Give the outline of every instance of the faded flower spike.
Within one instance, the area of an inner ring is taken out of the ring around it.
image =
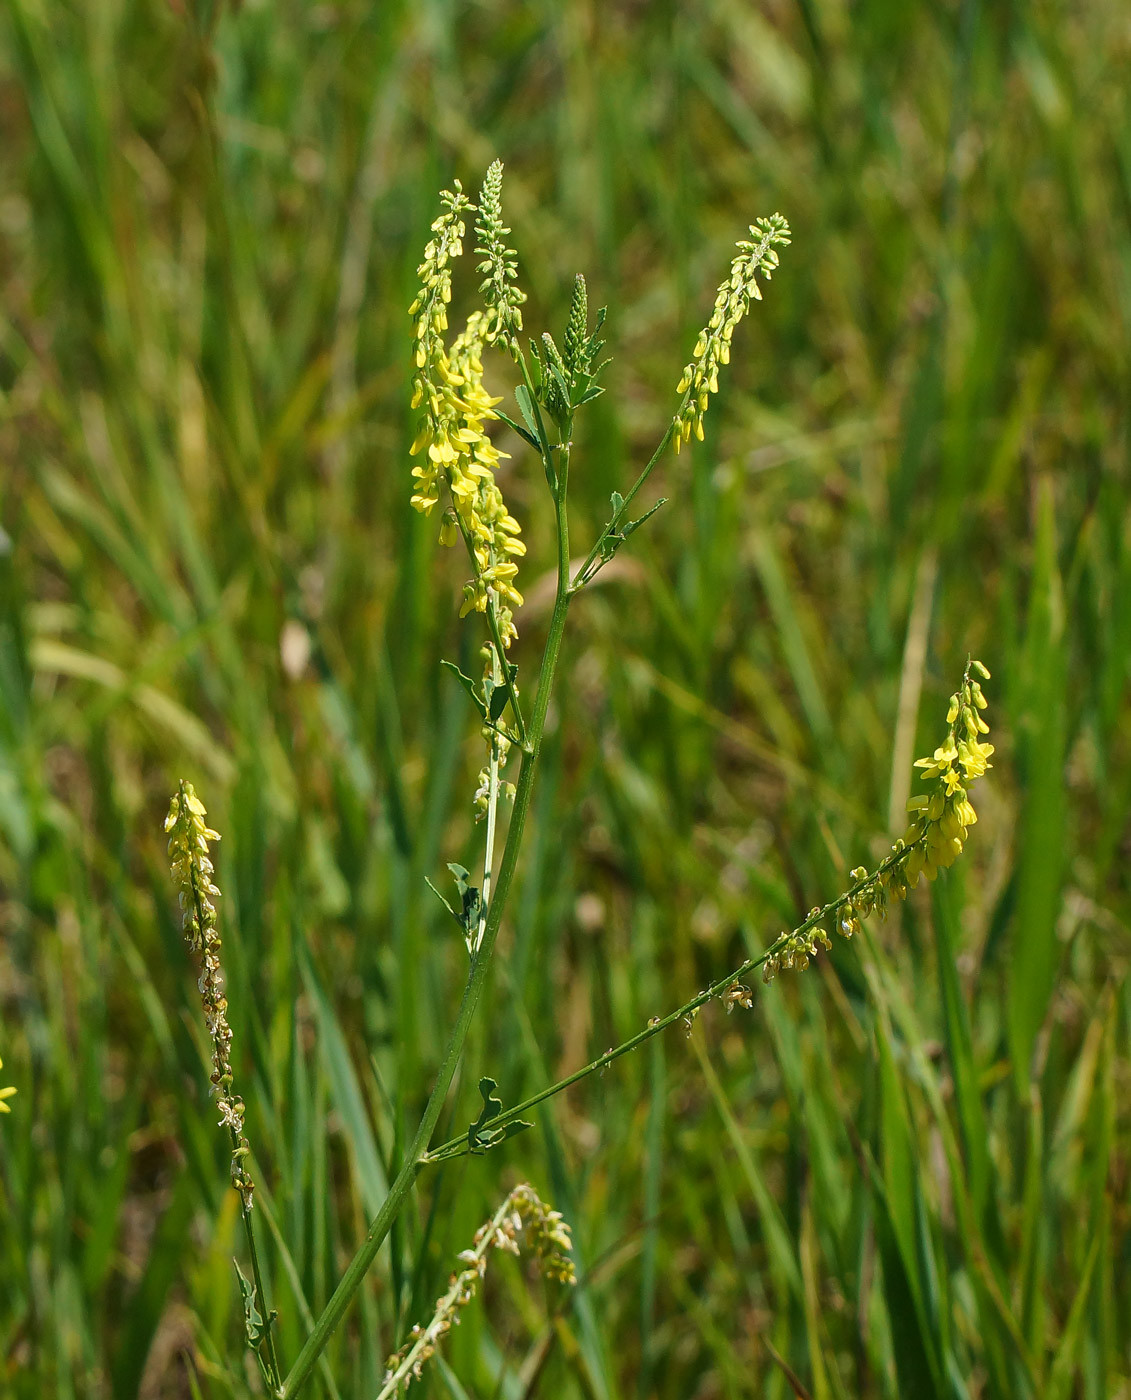
[[[518,1256],[523,1246],[533,1252],[545,1277],[571,1286],[577,1281],[570,1253],[572,1249],[570,1230],[559,1213],[548,1208],[529,1184],[521,1184],[510,1193],[494,1217],[476,1232],[472,1248],[461,1252],[458,1257],[463,1269],[451,1276],[448,1291],[437,1301],[433,1315],[427,1326],[414,1325],[407,1345],[388,1359],[384,1383],[377,1400],[387,1400],[407,1389],[413,1380],[421,1378],[425,1364],[436,1352],[438,1342],[459,1322],[459,1313],[473,1298],[486,1273],[488,1253],[495,1248]]]
[[[18,1092],[14,1086],[8,1086],[0,1088],[0,1113],[10,1113],[11,1109],[6,1101]],[[0,1058],[0,1069],[3,1069],[3,1062]]]
[[[223,972],[220,961],[221,942],[213,900],[221,895],[212,879],[214,868],[210,856],[210,842],[220,840],[219,834],[205,824],[206,810],[190,783],[181,780],[163,827],[170,837],[168,847],[173,878],[178,890],[184,933],[189,947],[200,959],[201,970],[198,985],[212,1048],[211,1092],[216,1096],[221,1125],[227,1127],[232,1139],[232,1181],[249,1211],[255,1186],[243,1163],[250,1149],[242,1134],[245,1107],[241,1098],[231,1092],[233,1078],[230,1057],[232,1034],[228,1021]]]
[[[790,230],[786,218],[776,213],[768,218],[760,218],[749,228],[753,239],[738,241],[738,255],[733,259],[729,278],[719,287],[712,316],[695,344],[692,360],[685,368],[677,389],[685,397],[675,420],[675,445],[677,453],[693,431],[698,440],[703,440],[703,418],[711,394],[718,391],[718,368],[729,363],[731,342],[735,328],[748,310],[751,299],[761,300],[762,294],[756,278],[759,274],[768,282],[779,261],[775,247],[790,244]]]
[[[267,1307],[252,1224],[254,1183],[245,1165],[251,1149],[243,1133],[245,1108],[242,1099],[233,1092],[230,1055],[232,1034],[228,1021],[214,899],[221,895],[213,880],[214,867],[210,857],[210,842],[220,840],[219,833],[205,825],[206,810],[190,783],[181,780],[163,827],[169,838],[168,849],[173,877],[178,889],[186,941],[201,962],[198,986],[212,1048],[211,1093],[216,1096],[221,1125],[227,1128],[231,1147],[231,1181],[241,1200],[243,1221],[252,1267],[252,1281],[247,1280],[236,1265],[244,1305],[246,1341],[254,1354],[269,1394],[279,1394],[281,1376],[272,1328],[277,1315]]]

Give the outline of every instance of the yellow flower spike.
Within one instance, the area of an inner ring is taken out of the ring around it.
[[[733,259],[729,276],[719,288],[710,320],[697,339],[691,361],[682,372],[677,392],[687,397],[676,417],[675,444],[678,453],[681,440],[688,440],[693,427],[698,440],[703,438],[703,418],[710,394],[716,393],[718,368],[729,363],[731,342],[735,328],[753,300],[760,300],[762,295],[756,277],[768,280],[779,263],[775,247],[790,244],[789,224],[779,213],[750,226],[751,239],[738,242],[738,255]],[[689,404],[694,404],[694,410],[688,414]]]
[[[979,662],[969,661],[961,688],[950,698],[947,714],[949,729],[947,740],[935,750],[931,758],[917,760],[915,766],[921,768],[923,780],[933,785],[931,791],[911,798],[907,810],[917,816],[904,838],[912,849],[904,867],[908,884],[913,887],[922,873],[933,880],[939,868],[948,868],[962,851],[968,828],[977,822],[977,815],[968,797],[967,786],[987,771],[994,746],[980,743],[978,735],[989,731],[978,711],[986,706],[977,681],[971,681],[971,671],[988,674]]]
[[[472,207],[460,191],[441,195],[445,210],[432,228],[439,236],[430,243],[420,270],[422,289],[413,305],[419,349],[425,352],[414,386],[413,405],[425,405],[425,416],[413,444],[413,454],[426,450],[427,464],[412,471],[419,485],[411,499],[413,507],[428,514],[438,502],[445,483],[466,535],[477,575],[465,589],[460,615],[487,609],[489,587],[497,590],[499,634],[507,646],[515,635],[509,605],[518,606],[522,596],[508,584],[517,569],[510,561],[526,552],[518,539],[520,527],[507,510],[493,475],[504,456],[487,437],[485,424],[498,417],[493,408],[502,400],[487,393],[482,382],[482,355],[485,344],[508,342],[521,326],[521,294],[514,286],[513,254],[500,242],[507,231],[501,223],[499,196],[501,165],[492,166],[481,199],[479,233],[492,277],[484,285],[489,294],[490,310],[474,312],[449,348],[441,337],[442,305],[451,298],[450,260],[459,255],[464,228],[462,215]],[[441,527],[441,542],[453,543],[458,537],[454,514]]]

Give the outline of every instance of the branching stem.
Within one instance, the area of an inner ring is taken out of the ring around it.
[[[735,969],[662,1018],[655,1018],[640,1032],[578,1070],[492,1118],[491,1129],[503,1128],[535,1107],[606,1067],[678,1022],[691,1016],[703,1006],[783,950],[791,942],[830,918],[856,895],[877,881],[881,875],[908,859],[914,847],[906,846],[890,855],[871,873],[857,880],[833,900],[812,912],[790,933],[783,933],[757,958],[748,959]],[[465,1154],[468,1146],[466,1133],[425,1154],[420,1166],[432,1164]]]
[[[599,558],[608,540],[619,531],[625,522],[630,505],[658,464],[671,442],[675,433],[677,420],[673,420],[669,425],[662,439],[651,457],[623,498],[622,504],[605,526],[577,573],[576,578],[570,589],[571,595],[581,591],[596,575],[607,561]],[[684,394],[681,409],[688,396]]]
[[[403,1163],[365,1237],[295,1361],[279,1393],[286,1400],[298,1394],[365,1277],[414,1184],[460,1060],[471,1022],[485,983],[519,855],[570,601],[569,572],[569,541],[566,496],[569,451],[562,449],[557,472],[539,415],[544,465],[554,488],[557,540],[557,587],[544,650],[532,716],[517,783],[513,810],[494,893],[487,911],[481,939],[472,960],[460,1007],[420,1124],[406,1152]],[[525,381],[534,394],[524,360],[520,360]]]

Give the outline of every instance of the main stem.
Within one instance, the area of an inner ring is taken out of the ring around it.
[[[563,450],[555,480],[558,567],[557,590],[540,671],[532,718],[528,729],[529,747],[523,753],[511,820],[494,893],[481,940],[472,961],[461,1004],[425,1111],[402,1165],[366,1235],[287,1376],[280,1393],[286,1400],[298,1394],[353,1298],[412,1188],[450,1088],[487,974],[518,859],[563,635],[569,602],[569,547],[566,493],[569,454]]]

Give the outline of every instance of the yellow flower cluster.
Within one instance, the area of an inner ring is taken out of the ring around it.
[[[450,261],[462,251],[463,212],[472,207],[457,187],[456,193],[444,192],[445,211],[433,226],[434,235],[419,269],[422,288],[410,311],[417,319],[413,407],[425,409],[411,452],[425,457],[412,471],[416,486],[411,504],[424,514],[432,513],[446,483],[452,503],[441,524],[440,542],[453,545],[462,534],[475,565],[475,578],[465,586],[461,617],[473,610],[485,611],[492,591],[498,603],[500,634],[508,647],[515,633],[511,610],[524,602],[514,583],[518,569],[514,560],[525,553],[518,522],[508,512],[494,476],[503,454],[492,444],[484,429],[500,399],[491,397],[484,388],[481,356],[495,320],[492,314],[476,310],[448,350],[444,341],[451,290]]]
[[[170,837],[168,845],[172,875],[178,890],[184,934],[190,949],[199,956],[201,966],[198,987],[212,1048],[211,1092],[216,1096],[221,1125],[228,1127],[233,1143],[232,1178],[246,1209],[250,1209],[254,1184],[242,1164],[250,1149],[242,1135],[245,1108],[241,1097],[232,1093],[233,1078],[230,1057],[232,1034],[227,1017],[227,1002],[220,959],[221,943],[213,900],[221,895],[212,879],[214,867],[210,857],[210,842],[220,840],[220,835],[205,824],[206,810],[191,784],[182,780],[172,800],[163,828]]]
[[[877,911],[884,918],[891,899],[903,899],[923,875],[934,881],[940,869],[948,868],[962,852],[968,829],[978,820],[968,795],[969,785],[987,771],[994,746],[981,740],[990,731],[981,714],[988,704],[973,673],[987,680],[990,672],[977,660],[967,664],[960,689],[951,697],[947,715],[948,737],[932,756],[916,762],[932,789],[911,799],[907,807],[913,818],[902,839],[894,843],[892,853],[872,876],[863,866],[850,872],[851,889],[823,908],[813,908],[802,925],[791,933],[783,933],[775,940],[762,964],[763,980],[768,983],[784,968],[805,969],[820,947],[832,947],[823,923],[830,922],[840,935],[850,939],[860,928],[860,920]],[[740,998],[731,998],[729,989],[723,1000],[745,1005]]]
[[[767,282],[780,261],[774,247],[790,244],[790,228],[785,218],[776,213],[767,219],[759,219],[749,230],[754,239],[738,241],[738,255],[733,259],[729,278],[719,287],[712,316],[697,341],[692,360],[685,368],[677,390],[685,396],[675,420],[675,445],[677,453],[693,431],[698,441],[703,439],[703,418],[711,394],[718,392],[718,368],[729,363],[731,342],[735,328],[748,310],[751,299],[761,300],[762,294],[756,280],[759,273]]]
[[[0,1088],[0,1112],[9,1114],[11,1110],[6,1100],[17,1093],[17,1089],[13,1086]],[[3,1062],[0,1058],[0,1070],[3,1066]]]
[[[918,759],[915,765],[923,770],[922,779],[931,783],[931,791],[911,797],[907,807],[912,819],[903,839],[912,849],[904,868],[908,883],[913,888],[922,874],[932,881],[940,868],[948,868],[962,852],[968,829],[978,820],[967,794],[968,785],[986,773],[995,746],[980,741],[990,730],[979,712],[987,706],[978,681],[969,675],[972,667],[989,677],[981,663],[974,662],[967,670],[961,689],[952,696],[947,718],[950,728],[946,741],[928,758]]]

